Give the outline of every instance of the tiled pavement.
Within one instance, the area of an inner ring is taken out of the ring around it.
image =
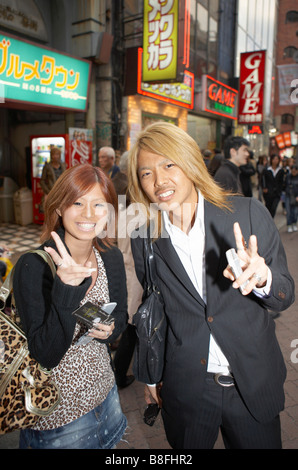
[[[15,224],[7,223],[0,223],[0,245],[3,244],[8,245],[12,253],[12,259],[13,261],[25,251],[33,248],[34,249],[40,245],[39,241],[39,237],[42,229],[41,225],[32,224],[25,226]]]
[[[285,409],[281,414],[283,449],[298,449],[298,316],[297,301],[287,311],[282,313],[275,321],[278,339],[286,361],[288,373],[285,385],[286,401]],[[125,450],[142,449],[168,450],[170,447],[165,438],[161,417],[159,416],[153,427],[145,425],[142,418],[145,407],[143,396],[143,385],[135,381],[130,387],[119,391],[123,410],[128,420],[128,429],[124,441],[119,444],[116,449],[127,449]],[[0,243],[8,244],[13,252],[13,262],[25,249],[36,248],[39,244],[40,226],[34,225],[23,227],[11,224],[0,224]],[[298,298],[298,233],[286,233],[285,218],[280,209],[275,218],[287,255],[290,271],[296,282],[296,298]],[[16,449],[18,445],[18,431],[4,436],[0,436],[0,449]],[[221,437],[219,437],[214,449],[224,449]]]

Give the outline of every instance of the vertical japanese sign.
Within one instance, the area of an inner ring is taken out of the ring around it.
[[[177,76],[178,44],[178,22],[179,0],[144,0],[144,7],[143,54],[142,81],[145,82],[175,80]]]
[[[50,49],[26,41],[22,41],[5,33],[0,33],[0,92],[4,101],[22,101],[30,104],[48,106],[83,111],[87,110],[88,87],[91,68],[91,63],[85,60],[62,54]]]
[[[92,151],[93,137],[93,133],[92,129],[73,128],[69,128],[69,162],[70,166],[74,166],[77,164],[81,164],[88,163],[92,164]]]
[[[240,70],[239,97],[238,120],[239,124],[263,123],[264,88],[265,82],[265,69],[266,51],[254,51],[256,52],[241,53]]]

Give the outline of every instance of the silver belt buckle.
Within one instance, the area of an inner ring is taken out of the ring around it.
[[[229,387],[234,386],[234,377],[230,374],[220,373],[218,373],[214,375],[214,379],[217,384],[223,387]],[[229,377],[231,380],[230,384],[228,381],[227,383],[221,382],[219,381],[220,377]]]

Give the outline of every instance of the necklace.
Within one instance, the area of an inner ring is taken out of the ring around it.
[[[93,245],[91,245],[91,248],[85,261],[83,264],[84,267],[85,265],[89,259],[93,251]],[[80,264],[79,262],[78,264]]]

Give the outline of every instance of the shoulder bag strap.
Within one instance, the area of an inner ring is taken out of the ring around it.
[[[148,227],[147,236],[144,241],[145,245],[145,250],[146,262],[147,268],[146,279],[148,283],[148,287],[150,285],[151,290],[157,289],[158,291],[157,284],[157,278],[155,260],[152,241],[150,235],[150,228],[149,229]]]
[[[3,301],[4,308],[6,303],[7,299],[12,291],[13,285],[13,275],[15,266],[13,266],[13,267],[6,278],[0,289],[0,309],[2,309],[3,308],[2,303]],[[42,257],[46,263],[48,263],[51,269],[53,277],[55,276],[56,271],[56,267],[51,256],[46,252],[43,250],[29,250],[28,253],[35,253]]]
[[[144,258],[145,272],[146,288],[148,295],[152,290],[153,286],[152,285],[152,281],[150,273],[149,258],[150,253],[149,246],[149,238],[148,231],[146,235],[144,238]]]

